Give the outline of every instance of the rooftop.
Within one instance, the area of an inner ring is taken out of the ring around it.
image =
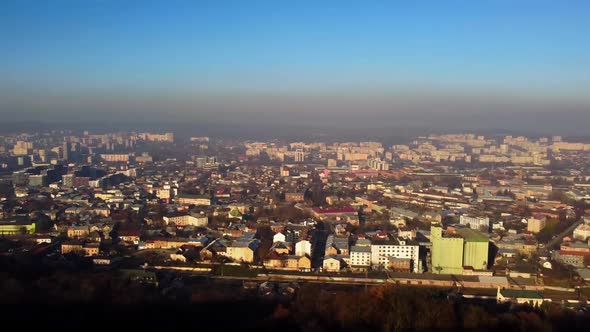
[[[542,295],[535,291],[531,290],[526,290],[506,289],[502,289],[501,291],[500,289],[500,294],[505,297],[512,298],[518,298],[537,299],[543,299]]]
[[[475,230],[473,230],[469,228],[460,228],[456,230],[458,234],[462,236],[466,241],[473,242],[489,242],[489,238],[482,233]]]

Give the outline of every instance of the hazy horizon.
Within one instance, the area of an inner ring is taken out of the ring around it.
[[[582,1],[437,1],[396,2],[377,4],[327,2],[320,5],[305,1],[294,4],[222,1],[211,4],[182,1],[152,2],[137,1],[6,1],[0,15],[6,52],[0,61],[0,118],[6,123],[33,121],[51,123],[188,124],[198,125],[307,127],[335,129],[408,128],[428,128],[457,131],[502,130],[542,134],[585,135],[590,121],[590,36],[580,32],[590,31],[590,23],[585,17],[590,5]]]

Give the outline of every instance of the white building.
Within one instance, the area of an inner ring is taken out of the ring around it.
[[[306,240],[300,240],[302,241],[298,241],[295,245],[295,255],[298,256],[302,256],[307,254],[307,255],[311,257],[311,245],[310,241]]]
[[[420,272],[419,250],[419,246],[416,242],[405,240],[397,239],[392,241],[375,241],[371,246],[371,265],[374,267],[378,267],[387,268],[389,265],[389,258],[399,258],[410,259],[413,267],[412,271],[416,273]]]
[[[167,224],[174,224],[178,226],[195,226],[202,227],[207,226],[208,222],[208,217],[205,215],[195,214],[197,215],[188,214],[183,215],[175,216],[164,216],[163,219]]]
[[[586,224],[582,224],[575,228],[573,232],[573,237],[578,240],[585,241],[590,237],[590,225]]]
[[[273,243],[281,242],[285,242],[286,241],[286,237],[284,233],[278,232],[273,237]]]
[[[489,230],[490,222],[489,218],[487,217],[472,217],[464,215],[460,215],[460,224],[463,225],[469,225],[470,228],[475,230],[479,230],[484,229],[487,231]]]
[[[369,267],[371,264],[371,246],[352,246],[350,250],[350,265],[353,267]]]

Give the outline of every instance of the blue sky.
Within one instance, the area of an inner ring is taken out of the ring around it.
[[[572,101],[586,106],[590,79],[590,2],[555,0],[401,1],[211,1],[5,0],[0,3],[0,39],[3,51],[0,57],[1,97],[7,101],[0,105],[0,112],[10,112],[21,107],[31,111],[36,105],[45,110],[82,107],[86,102],[95,109],[106,96],[116,99],[103,107],[128,107],[131,102],[146,98],[157,99],[161,108],[167,103],[199,106],[194,96],[206,99],[215,96],[328,96],[336,99],[340,96],[400,95],[427,98],[441,94],[469,98],[491,95],[514,99]],[[76,102],[67,107],[58,97]]]

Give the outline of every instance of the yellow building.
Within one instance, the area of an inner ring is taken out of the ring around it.
[[[227,247],[227,256],[235,261],[240,262],[245,262],[250,263],[254,262],[256,253],[259,245],[259,240],[237,240],[231,245]]]
[[[97,243],[90,243],[83,246],[83,249],[85,253],[85,256],[98,256],[99,252],[99,244]]]
[[[61,253],[65,255],[66,254],[72,252],[85,252],[84,248],[83,248],[82,244],[75,242],[65,242],[67,243],[62,243],[61,248]]]
[[[70,238],[82,238],[87,236],[90,232],[89,227],[87,226],[69,226],[67,230],[67,237]]]

